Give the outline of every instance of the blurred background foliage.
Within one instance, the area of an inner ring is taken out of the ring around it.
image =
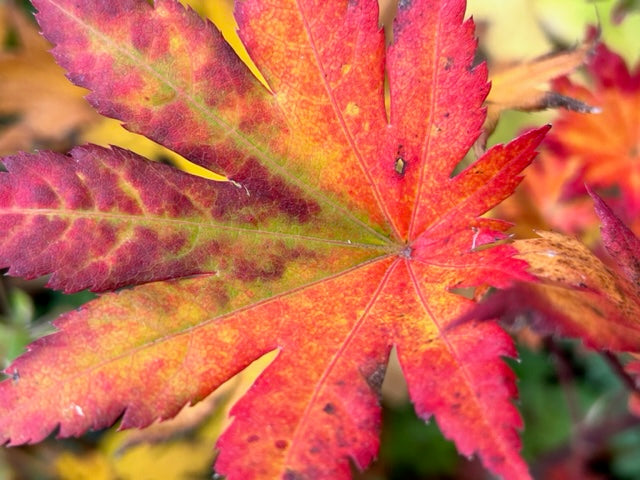
[[[523,435],[524,453],[537,479],[578,479],[571,471],[586,479],[640,479],[640,420],[628,414],[626,390],[605,357],[586,350],[579,342],[542,339],[524,331],[517,334],[520,358],[510,362],[518,377],[520,393],[518,404],[526,425]],[[194,479],[213,478],[214,441],[228,422],[227,411],[270,360],[264,357],[197,406],[187,408],[175,419],[140,431],[118,432],[116,428],[90,433],[81,438],[60,441],[52,438],[38,445],[0,450],[0,480],[63,479],[75,480]],[[87,91],[71,86],[47,53],[49,47],[37,33],[29,1],[0,2],[0,155],[9,155],[17,150],[52,149],[64,151],[79,143],[115,144],[217,181],[224,178],[195,165],[138,135],[127,132],[116,121],[97,116],[82,99]],[[475,18],[480,42],[480,56],[491,66],[525,61],[582,43],[589,25],[599,25],[602,40],[632,66],[640,62],[640,2],[605,0],[468,0],[468,14]],[[367,472],[354,474],[360,480],[476,479],[489,478],[477,460],[459,457],[454,446],[442,437],[435,422],[424,423],[414,415],[397,362],[392,361],[383,386],[384,400],[382,442],[379,458]],[[88,291],[69,296],[45,289],[46,280],[26,281],[5,276],[0,277],[0,356],[3,366],[22,352],[29,342],[54,330],[49,322],[65,311],[72,310],[94,297]],[[236,35],[231,0],[182,0],[213,21],[246,62],[250,61]],[[489,143],[506,142],[524,128],[552,121],[556,112],[528,113],[511,111],[504,113]],[[381,19],[388,29],[395,8],[391,0],[381,0]]]

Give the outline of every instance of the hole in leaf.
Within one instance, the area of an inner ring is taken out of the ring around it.
[[[449,292],[463,297],[469,299],[474,299],[476,295],[476,287],[455,287],[449,289]]]
[[[387,45],[393,42],[393,22],[397,13],[397,8],[398,0],[378,0],[379,8],[379,24],[384,28],[386,41]]]
[[[391,350],[388,362],[386,373],[381,388],[383,403],[391,405],[399,405],[408,401],[408,389],[406,381],[402,372],[395,345]]]
[[[477,160],[474,152],[472,147],[456,165],[450,175],[450,178],[453,178],[459,174],[472,164]]]

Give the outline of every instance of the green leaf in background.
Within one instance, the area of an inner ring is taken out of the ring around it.
[[[31,341],[31,337],[29,333],[29,327],[33,319],[34,313],[34,305],[31,297],[22,290],[14,288],[5,293],[5,312],[0,321],[0,358],[2,358],[4,366],[8,365],[8,361],[14,359],[23,352],[25,346]]]

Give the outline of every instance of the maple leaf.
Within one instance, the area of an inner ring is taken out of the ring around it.
[[[628,227],[619,219],[599,196],[590,191],[595,204],[595,210],[602,223],[601,230],[603,245],[614,265],[612,269],[574,238],[551,232],[539,232],[540,238],[515,241],[515,247],[521,252],[518,256],[529,263],[531,272],[539,281],[527,283],[521,282],[490,297],[462,316],[459,322],[463,323],[471,319],[491,319],[499,317],[510,323],[525,317],[536,330],[546,334],[557,333],[567,336],[580,338],[591,348],[611,351],[640,352],[640,292],[638,288],[640,276],[640,241]]]
[[[52,52],[74,82],[90,90],[89,101],[103,114],[111,116],[193,162],[227,176],[229,182],[216,182],[184,173],[118,148],[78,147],[67,156],[53,153],[21,154],[4,160],[7,172],[0,175],[0,262],[13,274],[29,278],[50,273],[49,285],[66,291],[128,289],[104,295],[54,322],[59,332],[39,340],[6,370],[10,378],[0,384],[0,439],[12,445],[40,441],[58,427],[61,438],[106,426],[122,416],[121,428],[142,427],[173,416],[186,404],[201,400],[227,380],[270,351],[278,354],[230,413],[235,418],[218,443],[217,471],[231,478],[350,478],[350,460],[363,469],[376,456],[380,420],[379,393],[390,351],[395,346],[416,412],[426,420],[434,414],[443,432],[465,456],[478,453],[487,468],[508,479],[530,478],[520,455],[514,377],[500,357],[516,354],[510,337],[493,322],[447,330],[447,326],[474,303],[450,290],[480,284],[502,287],[529,275],[509,244],[492,244],[505,238],[506,222],[480,217],[512,192],[548,128],[530,132],[504,146],[496,146],[457,176],[451,173],[481,132],[487,88],[485,66],[472,67],[475,47],[472,21],[463,21],[465,1],[401,1],[393,28],[393,43],[386,48],[375,0],[322,2],[286,1],[277,6],[257,0],[238,1],[235,10],[240,36],[270,88],[256,79],[211,24],[173,0],[104,1],[34,0],[43,34],[56,46]],[[384,97],[385,71],[390,83],[390,110],[387,118]]]
[[[626,222],[636,221],[640,213],[640,169],[638,160],[640,156],[640,138],[637,127],[640,122],[640,64],[630,70],[620,56],[614,53],[604,44],[599,44],[587,66],[590,79],[593,85],[591,89],[573,83],[565,78],[556,81],[555,90],[562,94],[577,98],[600,108],[601,113],[594,115],[586,115],[565,111],[561,112],[554,123],[554,130],[546,142],[550,155],[555,155],[564,161],[577,163],[576,176],[565,184],[563,194],[564,200],[586,195],[584,183],[609,195],[608,200],[614,203]],[[612,190],[620,191],[617,197],[611,196]]]
[[[558,52],[540,57],[529,61],[506,65],[496,65],[490,70],[491,88],[486,100],[487,108],[487,117],[485,121],[485,131],[481,137],[482,148],[486,147],[486,141],[495,128],[502,112],[509,109],[516,109],[524,111],[536,111],[560,107],[587,114],[596,110],[585,103],[570,97],[551,91],[547,91],[541,87],[558,77],[567,75],[580,66],[585,62],[594,45],[594,39],[572,50]]]
[[[520,238],[530,238],[535,231],[544,230],[560,231],[568,235],[576,236],[589,245],[593,243],[592,239],[596,238],[598,220],[589,197],[579,196],[565,198],[565,192],[568,184],[573,184],[582,171],[579,159],[563,159],[543,149],[544,154],[538,156],[535,161],[527,170],[524,180],[513,195],[500,204],[493,212],[499,217],[516,223],[510,231]]]

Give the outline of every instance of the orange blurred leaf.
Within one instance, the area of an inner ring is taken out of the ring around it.
[[[603,44],[599,44],[594,55],[587,64],[591,88],[582,86],[565,79],[556,80],[554,87],[558,93],[576,98],[599,108],[601,113],[594,115],[584,115],[568,111],[561,112],[555,122],[553,130],[546,143],[548,151],[566,163],[572,162],[578,165],[575,177],[565,184],[563,195],[565,199],[586,195],[584,183],[595,189],[615,206],[625,222],[629,223],[634,230],[640,228],[640,140],[640,64],[630,69],[621,57],[610,50]]]
[[[501,114],[504,110],[513,109],[528,111],[535,111],[560,107],[583,113],[596,111],[595,109],[582,101],[549,90],[549,85],[552,80],[558,77],[567,75],[582,65],[587,59],[595,44],[591,40],[572,50],[550,54],[539,58],[521,63],[508,65],[497,65],[490,68],[491,89],[486,99],[487,109],[487,117],[485,121],[483,137],[484,141],[493,132]]]
[[[63,69],[58,66],[48,51],[52,47],[39,33],[35,25],[30,21],[11,3],[0,3],[0,21],[6,30],[14,33],[17,45],[11,48],[6,47],[0,53],[0,116],[5,118],[4,125],[0,125],[0,155],[7,155],[20,150],[31,150],[37,148],[52,148],[65,150],[71,146],[74,136],[100,117],[84,99],[86,90],[73,85],[65,78]]]

